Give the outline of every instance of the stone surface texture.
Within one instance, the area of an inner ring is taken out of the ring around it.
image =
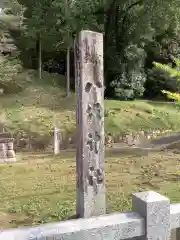
[[[170,209],[170,213],[171,219],[170,217],[171,230],[176,230],[172,232],[174,233],[173,236],[172,240],[179,240],[180,238],[180,204],[178,203],[174,204],[171,204]]]
[[[103,35],[99,33],[88,31],[81,31],[78,35],[75,42],[75,62],[76,64],[75,69],[76,89],[77,107],[76,111],[77,133],[77,144],[76,165],[77,187],[77,215],[81,217],[99,216],[100,215],[105,214],[106,210],[105,195],[104,170],[104,97],[103,62]]]
[[[36,227],[29,229],[28,228],[12,230],[1,232],[0,236],[0,240],[36,240],[52,240],[56,239],[61,240],[116,240],[127,239],[132,238],[136,236],[140,236],[144,235],[144,220],[137,214],[132,212],[130,213],[120,213],[85,219],[72,220],[53,224],[46,224]]]
[[[166,240],[170,239],[170,200],[167,198],[155,192],[151,191],[147,192],[134,193],[132,197],[132,210],[140,214],[140,216],[144,217],[146,222],[146,236],[144,236],[143,240]]]

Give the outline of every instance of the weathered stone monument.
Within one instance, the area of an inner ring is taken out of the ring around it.
[[[6,132],[2,132],[1,134],[0,132],[0,162],[3,163],[7,163],[16,162],[16,158],[14,150],[14,138],[11,137],[10,134]]]
[[[98,216],[106,212],[105,190],[104,173],[104,108],[103,104],[104,100],[103,66],[103,35],[99,33],[88,31],[81,31],[78,35],[75,41],[75,57],[76,87],[77,107],[76,111],[77,133],[77,146],[76,161],[77,189],[77,206],[76,210],[79,217],[83,217]]]

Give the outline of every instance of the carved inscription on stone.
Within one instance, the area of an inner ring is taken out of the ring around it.
[[[93,116],[95,118],[94,121],[98,123],[102,123],[101,122],[103,115],[102,108],[100,104],[101,103],[94,103],[93,105],[89,104],[88,105],[86,112],[88,116],[88,120],[92,120]]]
[[[104,176],[102,175],[104,175],[103,170],[99,168],[100,169],[95,169],[92,165],[90,168],[89,166],[88,177],[89,185],[93,186],[95,192],[97,193],[97,184],[101,184],[103,181]]]
[[[90,54],[90,49],[89,45],[88,40],[87,38],[84,39],[85,53],[85,62],[87,63],[90,59],[91,55]]]
[[[97,95],[96,86],[88,82],[86,86],[85,90],[87,94],[90,94],[90,103],[87,104],[87,109],[86,111],[89,124],[91,124],[90,132],[88,134],[87,139],[87,143],[86,143],[90,152],[90,159],[89,166],[90,164],[89,170],[87,176],[88,182],[90,186],[93,186],[94,191],[97,195],[98,188],[98,184],[102,184],[103,182],[103,177],[104,173],[103,169],[100,168],[98,162],[98,155],[100,150],[101,138],[101,129],[103,117],[103,110],[100,103],[97,101],[98,99]]]
[[[92,134],[93,133],[89,133],[88,136],[87,145],[89,146],[89,150],[92,151],[94,151],[96,155],[97,154],[99,153],[99,147],[101,139],[101,137],[99,133],[97,132],[94,133]]]
[[[86,62],[91,62],[93,65],[93,78],[95,86],[99,87],[97,88],[102,88],[103,86],[102,79],[100,79],[100,74],[99,72],[101,68],[100,69],[101,62],[99,57],[96,52],[95,47],[96,43],[96,39],[93,39],[91,49],[91,53],[90,50],[89,43],[87,38],[86,37],[84,41],[85,49],[85,62],[88,63]]]
[[[99,133],[97,132],[95,132],[95,153],[98,154],[99,152],[100,145],[101,137]]]
[[[97,103],[94,104],[94,110],[97,120],[101,121],[101,120],[103,116],[101,104],[97,102]]]
[[[87,110],[86,111],[88,115],[88,120],[92,120],[93,114],[93,108],[91,104],[88,104]]]
[[[89,93],[93,85],[91,82],[88,82],[85,87],[85,91],[88,93]]]

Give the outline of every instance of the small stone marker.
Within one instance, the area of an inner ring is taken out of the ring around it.
[[[77,143],[76,164],[77,186],[77,206],[76,210],[79,217],[83,217],[98,216],[106,213],[105,189],[104,176],[104,100],[103,65],[103,36],[102,34],[90,31],[81,31],[75,41],[75,61],[76,83],[76,87],[77,107],[76,111],[77,133]]]
[[[60,129],[55,126],[54,129],[54,155],[56,155],[60,153]]]

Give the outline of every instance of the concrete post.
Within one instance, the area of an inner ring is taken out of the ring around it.
[[[146,225],[145,227],[146,235],[143,237],[139,239],[143,240],[169,240],[170,238],[170,200],[167,198],[155,192],[151,191],[147,192],[134,193],[132,196],[132,210],[140,214],[140,216],[145,218]]]

